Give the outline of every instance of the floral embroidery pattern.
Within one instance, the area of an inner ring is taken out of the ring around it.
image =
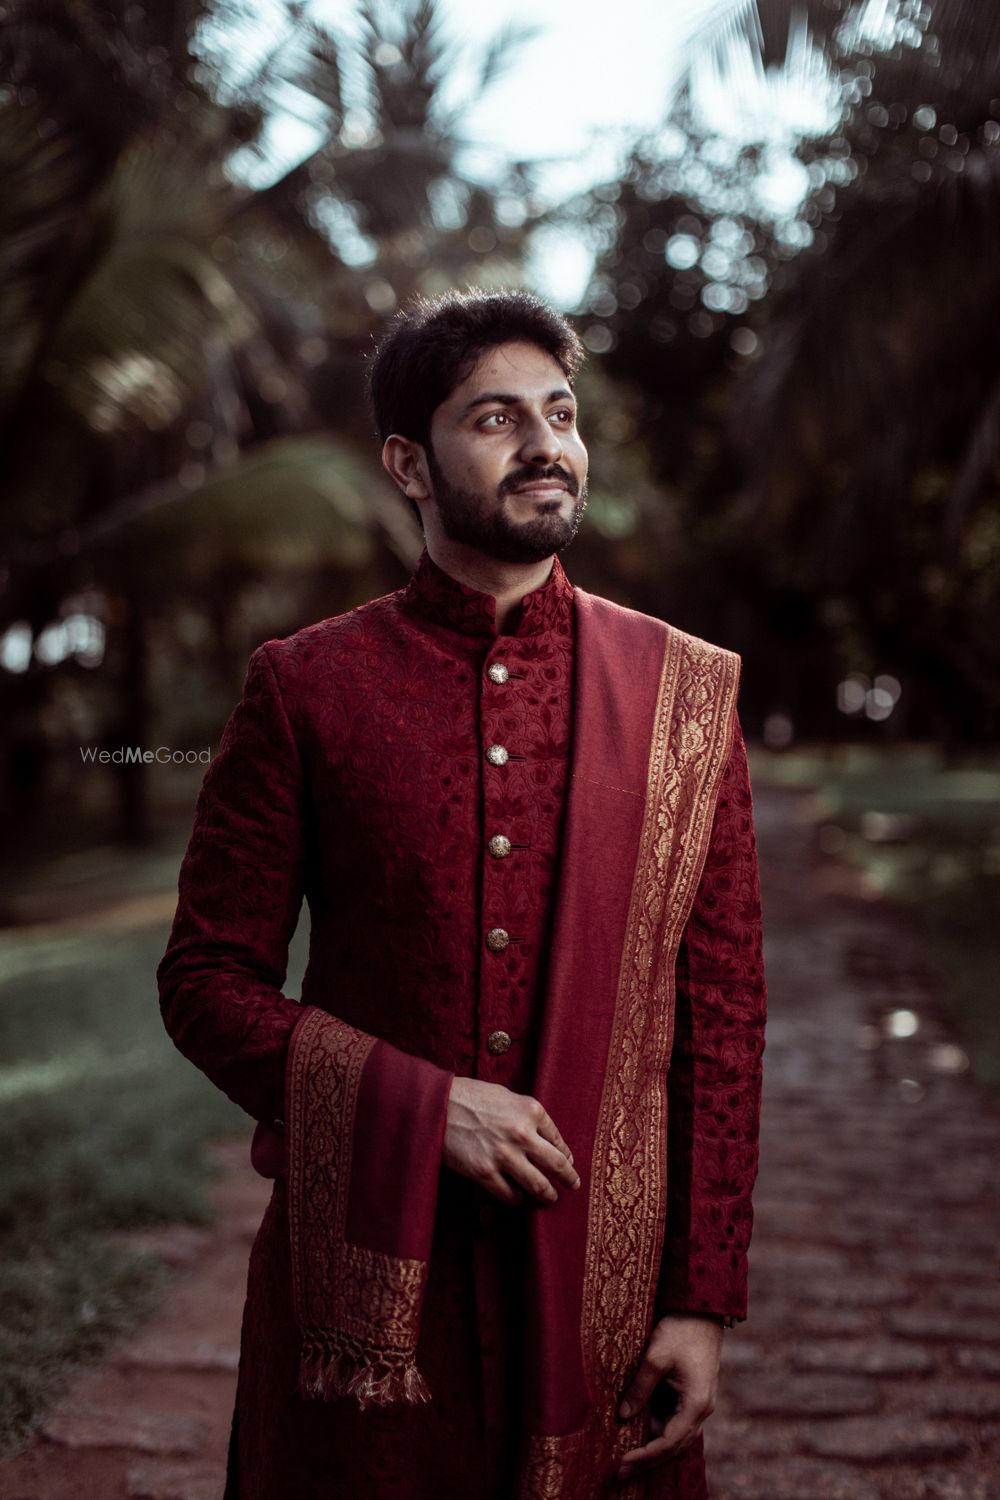
[[[283,1113],[287,1048],[303,1006],[284,992],[288,944],[305,897],[313,926],[302,1001],[450,1071],[531,1089],[533,1037],[544,995],[546,943],[568,760],[573,648],[573,589],[556,561],[547,584],[528,597],[515,631],[497,635],[491,602],[443,575],[427,558],[406,588],[258,649],[199,796],[171,936],[157,973],[165,1025],[180,1049],[254,1118],[269,1122]],[[721,783],[705,864],[678,952],[675,1032],[667,1082],[669,1112],[667,1224],[656,1306],[745,1316],[749,1197],[755,1173],[763,995],[755,857],[745,754],[738,732]],[[282,1488],[306,1497],[327,1493],[331,1472],[374,1500],[403,1500],[424,1490],[446,1500],[474,1493],[484,1463],[476,1434],[481,1389],[510,1389],[517,1410],[516,1370],[499,1359],[505,1305],[477,1303],[470,1284],[469,1195],[445,1193],[440,1204],[435,1295],[448,1315],[422,1329],[421,1359],[439,1399],[384,1428],[386,1411],[294,1399],[299,1342],[292,1314],[285,1185],[280,1178],[252,1260],[240,1389],[241,1500],[261,1500]],[[692,1450],[662,1490],[674,1500],[698,1500],[705,1490],[701,1452]],[[492,742],[513,751],[486,805],[484,747]],[[501,925],[522,941],[488,955],[481,940],[486,926]],[[494,861],[484,846],[496,831],[527,847]],[[512,1049],[493,1058],[482,1042],[495,1026],[514,1037]],[[509,667],[508,682],[495,685],[485,671],[493,661]],[[487,1436],[496,1452],[511,1447],[506,1431]],[[446,1330],[472,1329],[459,1352]],[[447,1448],[455,1487],[440,1466]]]

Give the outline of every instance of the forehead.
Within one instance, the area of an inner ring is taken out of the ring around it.
[[[570,389],[567,377],[556,359],[536,345],[520,342],[509,342],[487,351],[441,406],[446,409],[459,412],[470,400],[483,393],[498,392],[528,401],[545,400],[555,391]]]

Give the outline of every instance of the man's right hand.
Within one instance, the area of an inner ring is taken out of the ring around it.
[[[449,1096],[443,1155],[445,1165],[485,1187],[493,1196],[508,1204],[524,1203],[526,1197],[541,1203],[554,1202],[558,1198],[557,1185],[575,1190],[581,1181],[572,1163],[572,1154],[544,1107],[535,1098],[515,1093],[502,1085],[464,1077],[455,1077]]]

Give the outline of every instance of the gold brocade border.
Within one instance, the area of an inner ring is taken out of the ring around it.
[[[619,1423],[612,1410],[610,1418],[605,1415],[599,1426],[593,1421],[589,1427],[560,1437],[533,1435],[529,1438],[526,1461],[517,1494],[517,1500],[588,1500],[613,1494],[614,1500],[641,1500],[643,1489],[641,1480],[627,1483],[612,1481],[612,1490],[598,1469],[598,1445],[595,1441],[595,1433],[609,1430],[609,1421],[622,1428],[629,1439],[621,1445],[621,1453],[643,1442],[643,1422],[641,1417],[627,1424]]]
[[[594,1404],[589,1427],[567,1436],[531,1439],[518,1500],[584,1500],[603,1491],[603,1476],[614,1471],[621,1456],[647,1439],[646,1413],[624,1423],[617,1416],[617,1404],[643,1350],[651,1320],[666,1209],[665,1078],[674,1035],[674,963],[707,853],[721,773],[730,749],[739,672],[739,657],[668,626],[647,774],[647,792],[626,929],[612,1036],[592,1159],[581,1325],[585,1369]],[[639,1500],[642,1482],[614,1487],[617,1500]]]
[[[332,1274],[333,1249],[344,1242],[350,1174],[353,1127],[361,1073],[374,1040],[318,1008],[310,1008],[310,1013],[298,1024],[290,1045],[288,1101],[286,1119],[289,1141],[289,1214],[292,1250],[293,1300],[300,1328],[329,1328],[335,1320],[336,1284]]]
[[[581,1431],[562,1437],[532,1435],[529,1442],[524,1474],[518,1492],[518,1500],[558,1500],[576,1493],[577,1478],[585,1453],[586,1431]]]
[[[655,1288],[657,1234],[665,1216],[665,1078],[673,1034],[674,960],[704,862],[714,811],[714,796],[729,747],[739,664],[733,655],[669,628],[648,770],[648,790],[626,932],[607,1072],[593,1155],[583,1307],[584,1361],[592,1390],[621,1389],[641,1350]]]
[[[347,1241],[346,1232],[354,1124],[361,1074],[375,1039],[315,1007],[298,1026],[290,1049],[288,1119],[290,1145],[289,1198],[293,1295],[296,1318],[305,1339],[364,1360],[366,1349],[374,1359],[392,1364],[413,1360],[417,1343],[420,1303],[427,1268],[426,1261],[394,1256]]]

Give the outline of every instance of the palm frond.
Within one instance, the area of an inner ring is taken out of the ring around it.
[[[211,253],[211,231],[220,206],[209,182],[178,154],[168,155],[155,137],[141,141],[122,157],[108,186],[102,215],[106,249],[65,313],[50,342],[44,373],[61,398],[97,432],[113,432],[139,423],[154,431],[167,427],[205,390],[206,354],[217,343],[231,348],[250,339],[257,326],[255,312]]]
[[[754,432],[754,444],[743,444],[752,475],[751,493],[777,516],[805,487],[846,466],[854,473],[859,495],[900,497],[903,477],[935,436],[963,470],[962,500],[954,502],[953,517],[967,508],[973,475],[985,472],[975,434],[978,416],[989,404],[1000,364],[1000,348],[994,332],[1000,312],[1000,283],[995,272],[1000,250],[1000,151],[987,150],[970,157],[961,174],[942,167],[928,182],[904,181],[857,191],[841,211],[833,250],[806,260],[770,330],[764,355],[749,372],[744,403],[734,409],[733,434]],[[971,447],[963,464],[955,439],[966,432]],[[882,451],[891,441],[896,474],[882,462]]]
[[[72,236],[74,212],[79,195],[81,166],[72,142],[59,132],[49,133],[40,110],[7,106],[0,108],[0,236],[0,324],[5,332],[0,345],[0,412],[8,405],[24,377],[44,327],[46,282],[56,273],[56,254]]]
[[[947,513],[945,538],[949,552],[954,554],[959,544],[966,519],[974,503],[982,494],[985,481],[1000,452],[1000,367],[992,389],[987,394],[973,423],[951,492]]]
[[[196,482],[176,476],[119,501],[76,532],[80,548],[84,553],[124,548],[137,557],[153,557],[161,567],[165,554],[188,569],[209,571],[220,563],[239,562],[251,568],[278,569],[330,562],[354,566],[367,562],[372,549],[371,514],[363,495],[369,473],[343,445],[325,436],[282,438],[246,451],[237,461]]]

